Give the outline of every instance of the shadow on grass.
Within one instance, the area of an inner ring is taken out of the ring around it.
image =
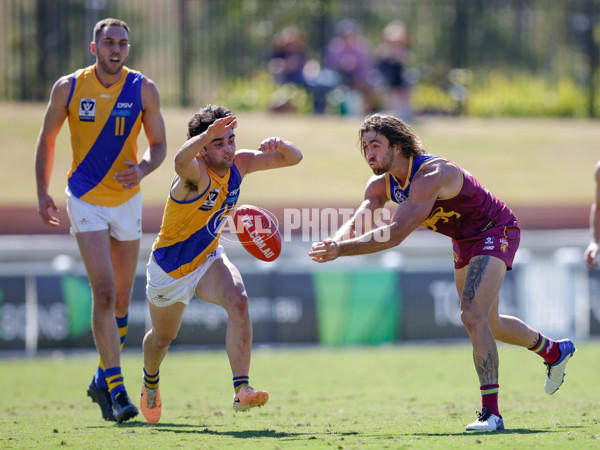
[[[268,438],[284,438],[310,436],[308,439],[316,439],[316,432],[288,432],[269,429],[236,431],[218,431],[202,425],[198,425],[171,423],[160,423],[152,425],[147,423],[132,422],[119,424],[119,428],[130,428],[151,427],[160,432],[185,433],[203,435],[228,436],[241,439],[265,437]],[[357,435],[360,433],[354,432],[348,432],[338,433],[332,432],[331,435],[342,436],[350,436]]]
[[[507,435],[516,434],[521,435],[562,432],[566,429],[582,428],[579,426],[561,426],[554,429],[524,429],[516,428],[501,430],[493,432],[489,431],[463,431],[459,432],[421,433],[400,433],[404,436],[425,436],[432,437],[473,436],[483,436],[492,434]]]

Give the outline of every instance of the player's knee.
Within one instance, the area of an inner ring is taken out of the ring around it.
[[[93,287],[93,299],[95,306],[99,308],[104,309],[110,308],[111,310],[115,307],[116,295],[114,287],[111,283],[101,283]]]
[[[154,331],[152,335],[152,340],[155,346],[160,349],[168,348],[173,340],[177,337],[177,333],[174,334],[162,333],[159,334]]]
[[[128,311],[130,301],[130,297],[129,293],[125,294],[121,294],[117,293],[115,307],[115,315],[118,317],[123,317]]]
[[[475,310],[471,308],[464,308],[461,312],[461,317],[460,315],[461,320],[468,332],[477,329],[477,327],[481,326],[485,318]]]
[[[238,292],[231,296],[230,302],[229,313],[239,316],[244,316],[248,314],[248,298],[245,292]]]

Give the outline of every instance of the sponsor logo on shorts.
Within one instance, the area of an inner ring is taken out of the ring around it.
[[[492,246],[487,246],[483,247],[483,250],[494,250],[495,248],[495,246],[491,245]]]
[[[171,301],[171,298],[165,296],[161,294],[154,294],[156,295],[152,295],[152,300],[154,304],[162,304],[167,303]]]

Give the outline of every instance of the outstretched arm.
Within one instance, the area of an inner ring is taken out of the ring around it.
[[[378,220],[381,210],[385,205],[387,201],[387,197],[385,191],[385,178],[381,176],[374,176],[370,179],[365,192],[365,198],[362,204],[358,208],[352,218],[342,225],[337,231],[332,238],[327,238],[320,242],[314,242],[309,256],[315,261],[320,262],[326,262],[334,259],[341,255],[339,253],[341,242],[345,243],[362,236],[366,233],[371,232],[374,225],[384,226],[384,223],[379,224]]]
[[[445,188],[453,183],[457,173],[453,168],[447,169],[440,166],[432,165],[427,167],[416,175],[411,184],[411,192],[409,197],[398,206],[389,225],[382,225],[359,236],[347,239],[343,238],[336,240],[326,240],[321,243],[314,243],[309,254],[314,261],[322,263],[334,260],[338,257],[373,253],[381,251],[398,245],[427,219],[436,200],[440,194]]]
[[[236,155],[235,163],[242,176],[252,172],[296,165],[301,161],[303,156],[300,150],[292,142],[283,140],[277,137],[271,137],[262,141],[257,151],[249,150],[240,150]]]
[[[332,238],[325,240],[338,242],[354,238],[362,235],[372,229],[374,225],[380,226],[384,224],[379,221],[381,212],[388,200],[386,190],[386,186],[385,175],[373,175],[369,180],[366,187],[363,202],[358,208],[353,216],[339,228]]]
[[[67,101],[72,81],[70,76],[66,76],[59,79],[54,85],[51,91],[49,102],[46,109],[41,129],[37,140],[35,152],[35,166],[38,201],[38,212],[42,219],[43,223],[52,226],[59,226],[60,220],[51,214],[56,213],[58,209],[53,199],[49,194],[49,187],[51,175],[53,169],[56,140],[57,136],[67,116]]]
[[[600,239],[600,161],[596,164],[595,172],[596,190],[595,199],[591,206],[590,215],[590,224],[591,240],[584,254],[585,261],[588,267],[596,270],[600,265],[597,259],[599,251]]]
[[[360,236],[364,233],[371,230],[374,225],[378,223],[377,220],[380,215],[380,211],[384,207],[387,200],[385,197],[381,197],[370,194],[358,208],[352,218],[342,225],[336,232],[331,240],[338,242]]]

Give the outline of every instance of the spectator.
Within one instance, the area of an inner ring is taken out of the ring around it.
[[[272,76],[274,81],[281,86],[272,95],[270,101],[270,110],[279,112],[296,111],[298,106],[301,101],[298,97],[300,93],[304,97],[304,92],[309,90],[303,73],[305,65],[307,61],[307,52],[304,37],[298,28],[294,26],[289,26],[282,29],[275,37],[272,50],[268,64],[268,69]]]
[[[358,24],[354,20],[346,19],[340,22],[337,27],[337,35],[328,44],[325,64],[326,68],[336,71],[341,77],[341,84],[347,87],[351,93],[360,93],[361,101],[360,111],[351,111],[358,115],[373,112],[373,88],[370,78],[374,71],[374,56],[370,45],[360,33]]]
[[[294,97],[298,95],[298,90],[294,87],[300,87],[312,97],[313,110],[317,115],[325,112],[327,101],[327,94],[339,84],[339,78],[336,72],[322,69],[320,63],[315,59],[310,59],[303,33],[296,26],[289,26],[282,29],[276,36],[268,65],[269,71],[272,75],[275,82],[279,84],[284,85],[273,94],[270,107],[272,111],[288,111],[296,109]]]
[[[289,26],[282,29],[276,36],[273,49],[269,63],[269,70],[278,84],[293,83],[303,87],[306,87],[303,71],[307,58],[306,44],[303,35],[297,27],[293,26]]]
[[[384,108],[390,113],[400,118],[407,119],[411,118],[410,95],[410,90],[411,86],[406,77],[406,66],[410,56],[408,46],[409,36],[408,31],[402,23],[397,21],[391,21],[384,29],[382,35],[382,44],[378,52],[377,68],[381,74],[384,91]]]

